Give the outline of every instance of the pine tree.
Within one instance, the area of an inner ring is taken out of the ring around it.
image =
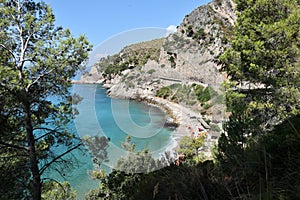
[[[19,163],[22,163],[23,171],[30,173],[23,176],[29,179],[28,184],[21,181],[21,190],[30,192],[22,194],[36,200],[41,199],[42,174],[54,163],[62,160],[63,156],[79,146],[81,141],[76,142],[74,132],[69,131],[67,126],[72,116],[72,106],[70,90],[71,84],[70,80],[80,68],[82,68],[88,56],[91,46],[83,35],[76,39],[71,35],[70,31],[54,25],[55,18],[50,7],[43,2],[38,2],[30,0],[0,0],[0,23],[0,78],[0,97],[1,101],[0,116],[1,131],[0,140],[0,151],[1,165],[15,171],[19,177],[13,177],[20,180],[23,172],[17,171]],[[54,96],[59,100],[55,103],[48,99]],[[60,151],[55,150],[60,147]]]
[[[225,177],[230,178],[232,186],[231,188],[233,197],[250,198],[252,194],[263,192],[257,189],[263,187],[267,195],[271,194],[269,174],[271,167],[268,163],[271,162],[270,157],[273,152],[268,151],[265,143],[260,138],[270,133],[275,127],[291,117],[298,115],[300,110],[299,104],[300,98],[300,63],[300,37],[299,33],[300,27],[300,12],[299,1],[293,0],[236,0],[236,9],[238,16],[234,37],[231,42],[231,46],[220,58],[223,68],[227,73],[230,81],[225,84],[227,88],[227,103],[231,116],[224,126],[225,132],[219,140],[217,157]],[[260,177],[264,177],[262,182],[256,182]],[[259,186],[256,184],[266,184]]]

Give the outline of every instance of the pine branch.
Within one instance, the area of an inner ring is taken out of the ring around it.
[[[40,175],[42,175],[46,169],[50,166],[55,162],[61,158],[65,155],[76,149],[82,145],[82,143],[80,143],[78,144],[73,147],[69,149],[63,153],[56,157],[48,163],[43,166],[40,170]]]
[[[28,92],[31,86],[39,82],[41,78],[42,78],[47,75],[53,72],[55,70],[53,69],[49,70],[49,71],[44,73],[40,75],[31,83],[27,85],[26,90]]]
[[[16,58],[12,50],[8,49],[4,44],[0,44],[1,48],[2,47],[10,53],[8,54],[11,54],[13,58],[15,64],[16,66]]]
[[[28,149],[25,147],[12,144],[7,143],[2,141],[0,141],[0,145],[4,145],[4,146],[16,149],[25,150],[27,151]]]
[[[42,127],[38,128],[34,128],[34,130],[44,130],[48,132],[35,139],[35,141],[37,141],[52,133],[60,133],[60,132],[54,129],[53,129]]]

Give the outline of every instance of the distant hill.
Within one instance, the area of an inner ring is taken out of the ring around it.
[[[213,60],[228,46],[228,41],[232,36],[234,24],[236,17],[234,11],[234,5],[232,0],[216,0],[206,5],[200,6],[184,17],[182,23],[177,27],[177,31],[165,38],[135,44],[125,47],[117,54],[103,58],[93,66],[98,70],[92,69],[91,73],[97,72],[105,76],[110,75],[114,77],[122,71],[138,67],[144,67],[148,61],[155,61],[157,64],[154,70],[159,71],[161,76],[185,80],[203,82],[201,83],[216,85],[222,82],[225,78],[219,72],[218,67]],[[152,77],[155,77],[155,72]]]
[[[149,60],[154,60],[158,62],[161,48],[163,44],[164,38],[160,38],[162,39],[157,39],[130,45],[125,47],[118,53],[114,55],[102,58],[99,62],[96,63],[94,67],[99,71],[103,73],[103,76],[119,74],[121,72],[127,69],[131,69],[136,67],[145,65]]]
[[[201,99],[200,88],[210,86],[210,92],[206,89],[207,95],[213,96],[218,91],[221,84],[226,78],[226,74],[222,74],[215,60],[228,46],[228,42],[232,36],[236,17],[234,10],[234,4],[232,0],[215,0],[206,5],[200,6],[184,17],[176,32],[164,38],[154,40],[135,44],[124,47],[119,53],[100,59],[93,67],[90,73],[83,77],[83,81],[102,83],[104,87],[108,89],[108,93],[112,96],[132,99],[155,96],[163,91],[169,91],[164,87],[169,87],[171,96],[167,96],[169,100],[185,104],[188,106],[193,106],[196,110],[213,115],[212,111],[217,109],[210,109],[212,106],[211,98],[206,98],[208,102],[202,102],[196,99]],[[190,90],[195,94],[190,94]],[[218,96],[218,102],[221,102]],[[183,91],[188,88],[188,91]]]

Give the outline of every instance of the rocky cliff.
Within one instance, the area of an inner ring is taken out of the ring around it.
[[[137,99],[156,95],[164,87],[172,86],[177,84],[176,88],[184,88],[177,85],[186,85],[188,90],[192,90],[197,93],[195,85],[210,86],[217,91],[219,86],[225,80],[226,75],[221,73],[215,60],[224,50],[229,45],[228,42],[232,36],[236,16],[234,10],[234,4],[232,0],[215,0],[208,4],[198,7],[189,14],[185,16],[182,22],[177,28],[176,32],[169,35],[165,38],[140,43],[127,46],[117,54],[106,57],[101,59],[92,67],[91,71],[82,78],[82,82],[102,83],[104,87],[108,89],[108,93],[113,97]],[[177,91],[171,91],[169,100],[177,100],[177,103],[182,102],[193,105],[196,103],[194,107],[210,107],[207,102],[201,102],[197,101],[197,94],[187,96],[188,100],[179,99],[174,95],[178,93]]]
[[[183,112],[175,114],[178,118],[183,118],[180,123],[185,125],[180,129],[189,132],[194,129],[199,129],[190,124],[199,124],[198,120],[204,116],[215,122],[215,129],[212,133],[220,131],[216,125],[220,123],[226,115],[223,103],[223,97],[220,93],[219,87],[226,78],[226,75],[221,73],[219,67],[214,60],[229,46],[228,42],[232,36],[236,17],[234,10],[234,4],[232,0],[215,0],[210,3],[197,8],[189,14],[185,16],[181,24],[177,27],[177,31],[164,38],[127,46],[117,54],[106,57],[101,59],[94,65],[89,73],[82,77],[80,82],[95,83],[101,83],[110,96],[121,98],[140,99],[150,102],[159,102],[156,104],[168,104],[165,102],[174,102],[181,106],[179,110],[191,109],[184,114]],[[189,116],[194,111],[200,114],[198,118]]]
[[[233,6],[233,2],[230,0],[218,0],[210,3],[210,4],[199,7],[185,17],[175,33],[170,35],[165,39],[161,53],[159,63],[171,69],[173,68],[172,73],[165,73],[164,75],[168,77],[177,78],[184,80],[193,80],[195,81],[214,85],[219,84],[225,79],[219,72],[218,66],[214,63],[214,59],[227,47],[228,40],[232,34],[235,20],[235,16]]]
[[[98,82],[102,80],[112,96],[125,97],[133,97],[133,95],[144,95],[155,94],[156,90],[163,86],[172,84],[174,82],[179,82],[186,83],[193,82],[217,86],[223,82],[225,76],[219,72],[219,68],[214,61],[217,56],[227,47],[228,41],[232,35],[235,20],[234,5],[232,0],[216,0],[206,5],[200,6],[186,16],[178,27],[176,32],[162,39],[131,45],[125,48],[119,53],[102,59],[92,67],[91,71],[81,80],[91,82]]]

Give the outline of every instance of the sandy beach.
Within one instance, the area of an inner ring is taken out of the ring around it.
[[[160,108],[161,109],[166,112],[170,120],[173,123],[177,124],[179,126],[173,131],[172,138],[172,143],[168,146],[166,151],[175,152],[178,147],[180,141],[182,137],[187,136],[195,137],[199,134],[199,130],[204,131],[208,131],[207,129],[208,125],[202,120],[202,116],[198,113],[189,108],[188,108],[183,105],[177,103],[171,102],[165,99],[161,98],[148,94],[144,94],[137,97],[128,92],[123,92],[119,93],[114,92],[110,92],[110,89],[113,85],[106,84],[102,85],[103,89],[104,87],[108,92],[108,94],[111,98],[130,99],[143,102]],[[100,84],[94,81],[80,80],[78,81],[73,81],[74,84]],[[122,88],[118,88],[122,91],[125,90]],[[201,119],[202,123],[198,121]],[[103,82],[102,80],[98,82]]]
[[[174,122],[178,124],[178,126],[174,131],[172,135],[172,139],[173,141],[171,145],[167,148],[167,152],[168,151],[174,152],[178,147],[179,142],[183,136],[190,136],[192,137],[196,135],[195,134],[199,132],[198,130],[205,130],[205,129],[202,124],[197,120],[202,117],[200,114],[182,105],[172,102],[166,100],[161,98],[152,96],[148,96],[143,98],[143,101],[150,104],[157,106],[164,110],[168,115],[168,116],[174,120]]]

